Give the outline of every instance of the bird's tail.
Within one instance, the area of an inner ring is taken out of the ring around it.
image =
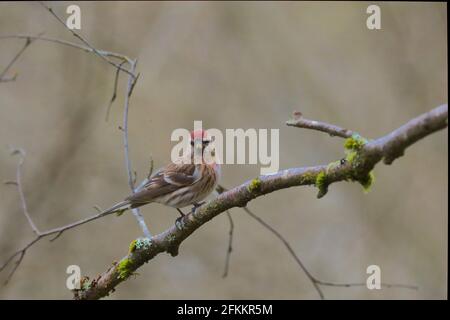
[[[110,208],[101,212],[102,215],[106,215],[114,213],[118,213],[122,214],[125,211],[131,208],[131,204],[129,200],[125,200],[116,204]]]

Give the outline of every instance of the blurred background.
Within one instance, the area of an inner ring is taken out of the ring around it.
[[[97,48],[119,52],[139,59],[138,70],[141,74],[130,103],[130,158],[140,180],[146,176],[151,156],[157,168],[170,161],[170,133],[177,128],[193,128],[193,120],[202,120],[205,128],[280,128],[280,169],[329,163],[343,157],[343,140],[317,132],[284,126],[294,110],[300,110],[307,118],[325,121],[352,129],[371,139],[384,135],[412,118],[448,101],[447,22],[446,3],[380,3],[382,30],[368,30],[366,8],[370,3],[299,3],[193,2],[189,3],[103,2],[81,2],[81,34]],[[312,273],[322,281],[365,282],[367,265],[380,265],[383,282],[419,285],[419,291],[396,288],[370,291],[364,288],[322,288],[327,299],[443,299],[447,297],[448,189],[448,130],[443,130],[415,144],[391,166],[379,165],[375,169],[376,183],[367,195],[357,183],[332,184],[327,196],[318,201],[314,187],[299,187],[276,192],[251,202],[248,207],[284,235]],[[93,214],[95,205],[105,208],[129,195],[121,130],[126,76],[120,75],[118,98],[112,107],[108,123],[104,116],[113,91],[115,69],[93,54],[52,43],[35,41],[26,51],[8,74],[19,73],[16,82],[0,83],[0,180],[14,180],[17,158],[10,156],[8,146],[23,147],[27,153],[22,179],[30,213],[40,230],[56,227]],[[240,209],[232,209],[235,237],[228,278],[222,278],[228,241],[228,220],[225,213],[215,218],[184,241],[176,258],[163,253],[138,270],[139,275],[121,284],[108,299],[244,299],[318,299],[317,292],[282,244],[270,233]],[[133,215],[127,213],[120,217],[110,216],[67,232],[55,242],[44,240],[31,249],[9,284],[0,288],[0,299],[72,298],[71,292],[65,287],[67,265],[78,264],[83,275],[95,276],[126,254],[130,241],[142,235]],[[39,34],[75,42],[79,41],[38,3],[1,2],[0,7],[0,34]],[[0,188],[0,262],[31,239],[34,235],[21,211],[17,189],[3,184]],[[142,210],[151,231],[156,234],[171,226],[178,214],[174,209],[151,203]],[[260,165],[224,165],[222,185],[231,188],[259,175]],[[23,45],[25,40],[0,39],[0,71],[4,68]],[[64,20],[69,2],[49,3]],[[0,282],[5,280],[8,272],[2,272]]]

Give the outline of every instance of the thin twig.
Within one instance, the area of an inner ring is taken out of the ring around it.
[[[43,6],[61,23],[76,37],[82,41],[87,46],[82,46],[77,44],[61,40],[49,38],[45,38],[40,36],[31,38],[34,39],[38,39],[57,43],[73,47],[97,54],[106,61],[114,66],[119,70],[124,71],[129,75],[129,78],[125,97],[124,126],[122,130],[124,133],[124,141],[126,157],[126,165],[129,178],[129,185],[133,193],[134,191],[134,184],[131,171],[131,165],[129,160],[128,141],[128,116],[129,100],[139,76],[134,75],[137,60],[132,60],[126,56],[114,53],[98,50],[91,45],[80,35],[74,31],[68,28],[62,19],[54,13],[53,9],[42,2],[39,3]],[[152,237],[146,225],[143,217],[138,208],[132,210],[132,211],[143,231],[146,237]],[[116,97],[116,90],[118,78],[118,73],[116,73],[113,96],[108,107],[107,116],[108,116],[110,106]],[[124,60],[119,65],[106,57],[111,56]],[[122,66],[125,60],[130,64],[130,71],[122,68]],[[22,35],[15,35],[11,36],[1,36],[0,38],[20,38],[25,37]]]
[[[12,150],[12,155],[18,155],[20,156],[17,167],[16,176],[16,181],[5,181],[5,184],[16,186],[18,191],[23,212],[28,222],[36,236],[35,238],[28,243],[21,249],[12,254],[0,267],[0,273],[19,255],[12,270],[9,274],[5,282],[7,284],[21,263],[28,249],[33,245],[42,239],[51,235],[56,235],[49,240],[53,241],[61,236],[63,232],[89,222],[111,214],[109,213],[101,212],[97,214],[80,220],[64,226],[44,231],[39,231],[32,219],[29,213],[22,185],[22,169],[26,153],[23,149],[19,148]]]
[[[108,121],[111,107],[117,96],[118,81],[120,72],[120,69],[116,69],[114,84],[113,90],[113,94],[111,98],[107,108],[105,117],[105,121]],[[120,63],[120,67],[121,66],[127,61],[123,61]]]
[[[229,222],[230,229],[229,230],[229,237],[228,246],[226,254],[225,265],[224,272],[222,277],[225,278],[228,276],[229,267],[230,263],[230,259],[232,251],[232,246],[234,229],[234,225],[233,220],[231,214],[229,210],[226,211],[226,212]]]
[[[17,77],[17,72],[13,77],[9,78],[5,78],[6,73],[7,73],[12,66],[24,52],[31,44],[34,40],[30,38],[26,38],[26,41],[24,45],[17,53],[5,68],[0,74],[0,82],[6,82],[15,81]]]
[[[150,157],[150,162],[149,171],[147,175],[147,179],[150,179],[153,173],[154,167],[154,162],[152,157]]]
[[[294,259],[312,283],[319,295],[322,300],[325,299],[323,292],[320,287],[321,286],[344,287],[349,288],[347,287],[367,286],[366,282],[362,283],[344,283],[326,282],[316,278],[311,273],[300,259],[293,249],[289,242],[276,230],[261,218],[255,214],[246,207],[244,207],[243,210],[254,219],[275,235],[284,245]],[[381,287],[392,288],[401,288],[417,290],[419,288],[413,285],[397,284],[385,283],[381,283]]]
[[[134,194],[134,186],[133,177],[130,158],[129,155],[129,149],[128,128],[129,106],[130,95],[129,94],[133,85],[133,78],[129,77],[125,95],[123,121],[122,132],[123,130],[123,139],[125,155],[125,164],[128,177],[128,183],[131,190]],[[134,72],[136,66],[135,61],[132,60],[130,69]]]
[[[295,127],[315,130],[320,131],[327,133],[331,136],[338,136],[344,138],[348,138],[352,136],[355,132],[344,128],[338,127],[338,126],[314,120],[305,119],[301,113],[302,112],[295,111],[293,114],[294,119],[286,121],[286,125]]]
[[[93,53],[97,52],[99,54],[103,56],[115,58],[121,61],[126,61],[128,62],[132,60],[127,56],[122,54],[104,50],[95,49],[95,50],[87,46],[82,45],[72,42],[55,38],[40,36],[36,36],[24,34],[17,34],[15,35],[4,35],[0,36],[0,39],[29,39],[33,41],[36,40],[54,43],[82,50],[89,53]]]
[[[54,241],[64,232],[68,230],[98,219],[111,214],[112,213],[100,213],[77,221],[67,225],[53,229],[48,230],[46,231],[40,232],[38,236],[28,243],[21,249],[17,251],[8,258],[0,267],[0,272],[2,272],[13,260],[17,255],[21,254],[20,259],[16,263],[15,267],[8,277],[8,278],[5,284],[9,281],[12,276],[23,259],[23,257],[28,249],[37,242],[46,237],[53,235],[57,235],[49,240]]]
[[[0,36],[0,39],[26,39],[26,44],[3,71],[0,78],[3,82],[12,81],[16,78],[4,78],[5,74],[12,65],[32,42],[36,40],[51,42],[79,49],[88,52],[94,53],[113,66],[118,70],[126,72],[129,76],[129,80],[126,95],[126,104],[128,109],[128,102],[139,76],[134,75],[136,61],[122,54],[97,49],[92,46],[82,37],[72,30],[69,29],[73,35],[82,41],[86,45],[82,45],[67,41],[53,38],[44,37],[40,34],[36,36],[28,35],[12,35]],[[21,249],[10,256],[0,267],[0,272],[4,270],[18,255],[19,257],[4,284],[8,283],[11,278],[21,263],[28,249],[33,245],[43,238],[54,235],[49,241],[53,241],[60,237],[65,231],[105,216],[111,214],[107,212],[101,212],[97,214],[64,226],[42,232],[38,230],[28,212],[21,182],[21,168],[23,164],[25,153],[22,149],[17,149],[13,154],[20,154],[21,157],[18,164],[17,177],[17,181],[6,181],[5,184],[13,185],[17,186],[23,210],[26,217],[36,236],[33,240],[28,243]],[[138,210],[132,210],[137,218],[147,237],[151,236]],[[50,7],[41,2],[41,5],[45,7],[56,19],[67,27],[63,21],[56,15]],[[121,66],[126,62],[133,63],[133,71],[126,70]],[[106,57],[116,58],[121,60],[119,65]],[[117,84],[115,84],[115,92]]]
[[[23,149],[19,148],[20,149],[14,149],[11,151],[11,155],[19,155],[19,159],[16,172],[16,184],[19,195],[22,208],[22,210],[32,229],[35,234],[39,236],[40,232],[34,223],[28,211],[27,205],[22,185],[21,172],[25,157],[26,153]]]
[[[316,278],[311,273],[306,267],[299,257],[295,252],[290,244],[282,234],[276,230],[264,220],[255,214],[247,207],[241,208],[250,216],[258,222],[264,227],[272,233],[281,241],[303,271],[311,282],[322,300],[325,298],[320,286],[347,287],[366,286],[366,283],[344,283],[326,282]],[[228,253],[231,253],[231,243],[233,232],[233,222],[230,215],[229,211],[227,209],[227,213],[230,219],[231,228],[230,226],[229,250],[227,254],[226,267],[224,277],[228,274],[228,260],[229,256]],[[382,287],[391,288],[395,287],[400,288],[412,289],[417,290],[418,288],[417,286],[401,284],[381,283]],[[228,189],[220,185],[217,187],[217,191],[219,194],[229,190]]]
[[[246,207],[244,207],[243,210],[267,229],[271,232],[284,244],[286,248],[309,279],[312,283],[319,295],[322,300],[324,299],[324,295],[316,279],[312,275],[300,259],[296,254],[287,240],[277,231],[262,219],[253,213]]]
[[[103,54],[94,47],[84,38],[79,34],[72,29],[70,29],[62,19],[54,12],[52,8],[41,1],[38,2],[51,13],[65,28],[71,32],[73,36],[74,36],[80,40],[95,53],[95,54],[108,63],[114,66],[122,71],[126,73],[133,78],[135,78],[134,71],[130,71],[124,68],[120,65],[109,59]]]
[[[129,152],[128,125],[129,105],[131,94],[138,77],[129,76],[125,96],[124,106],[123,127],[123,138],[124,146],[125,164],[128,177],[128,182],[131,192],[135,194],[135,180],[133,177],[133,172],[132,170]],[[135,208],[131,210],[133,214],[137,220],[146,238],[151,238],[151,234],[145,222],[144,218],[141,213],[139,208]],[[136,68],[137,60],[130,61],[130,71],[134,74]]]

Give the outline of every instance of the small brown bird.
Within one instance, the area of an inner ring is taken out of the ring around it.
[[[123,201],[103,212],[103,214],[108,214],[116,212],[121,213],[127,210],[139,207],[154,202],[176,208],[183,217],[184,213],[179,209],[193,204],[194,209],[201,205],[203,200],[214,191],[218,183],[220,176],[220,164],[214,161],[214,150],[213,146],[207,149],[211,151],[213,161],[205,161],[205,148],[212,142],[205,130],[191,131],[190,148],[186,158],[179,161],[170,163],[156,172],[145,184],[141,190],[129,196]],[[194,163],[195,148],[201,148],[200,164]]]

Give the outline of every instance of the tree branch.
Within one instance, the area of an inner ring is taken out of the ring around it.
[[[6,285],[10,280],[19,266],[29,248],[42,239],[50,236],[55,235],[50,241],[56,240],[63,232],[108,215],[109,214],[100,213],[80,220],[64,226],[44,231],[39,230],[33,221],[29,213],[28,208],[24,194],[22,184],[22,169],[26,153],[23,149],[17,148],[19,149],[12,149],[11,155],[18,155],[20,156],[17,167],[16,174],[16,181],[5,181],[4,183],[8,185],[12,185],[16,186],[19,194],[22,210],[29,224],[36,236],[34,239],[29,242],[19,250],[12,254],[0,267],[0,273],[19,255],[12,270],[4,283]]]
[[[125,163],[126,169],[128,176],[128,182],[130,189],[133,194],[135,193],[135,178],[134,180],[133,175],[129,153],[128,125],[129,103],[133,89],[137,81],[138,77],[134,77],[130,75],[129,77],[125,94],[124,110],[123,125],[123,135],[124,143]],[[150,238],[151,234],[149,230],[141,213],[139,208],[135,208],[131,210],[133,214],[137,220],[146,238]],[[137,60],[134,60],[130,62],[130,69],[133,75],[136,68]]]
[[[0,82],[8,82],[15,81],[17,77],[17,73],[12,77],[5,77],[6,74],[12,66],[19,58],[34,40],[33,38],[27,37],[24,45],[17,53],[9,63],[0,74]]]
[[[232,247],[234,230],[234,223],[231,214],[229,210],[226,211],[226,212],[229,222],[229,236],[228,245],[226,253],[225,265],[224,272],[222,276],[225,279],[228,275],[229,267],[230,263],[230,259],[232,251]]]
[[[122,54],[104,50],[95,49],[95,50],[87,46],[81,45],[76,43],[63,40],[55,38],[40,36],[36,36],[24,34],[17,34],[13,35],[6,35],[0,36],[0,39],[29,39],[33,41],[36,40],[54,43],[74,48],[90,53],[96,53],[106,57],[111,57],[119,59],[123,61],[129,62],[132,60],[127,56]],[[114,67],[116,65],[112,64]]]
[[[24,162],[25,156],[25,151],[22,149],[13,149],[10,155],[14,155],[19,154],[20,158],[18,162],[16,173],[16,181],[15,183],[17,187],[22,207],[23,212],[34,233],[39,236],[40,232],[34,223],[29,214],[26,202],[25,196],[23,191],[21,175],[21,170]]]
[[[118,81],[119,79],[120,70],[118,68],[116,71],[113,89],[113,93],[108,105],[107,108],[105,116],[105,121],[108,121],[111,108],[117,96]],[[119,64],[122,65],[127,61],[123,61]]]
[[[255,214],[247,207],[241,208],[251,217],[259,223],[266,229],[271,232],[274,236],[278,238],[288,251],[289,253],[294,259],[301,269],[312,283],[321,300],[326,299],[320,286],[345,287],[366,286],[366,283],[342,283],[326,282],[314,277],[310,271],[306,267],[300,258],[295,252],[290,244],[282,234],[261,218]],[[226,277],[228,273],[230,253],[231,254],[233,231],[233,222],[228,209],[226,212],[230,220],[229,244],[226,259],[226,268],[223,277]],[[401,284],[381,283],[382,287],[391,288],[395,287],[418,290],[418,287],[410,285]],[[219,194],[229,190],[218,184],[217,191]]]
[[[25,39],[26,42],[23,48],[18,52],[14,58],[1,73],[0,82],[13,81],[15,77],[10,79],[3,78],[7,71],[33,41],[38,40],[56,43],[96,54],[115,67],[117,71],[114,86],[113,96],[110,102],[110,106],[114,100],[116,95],[118,75],[119,71],[124,71],[129,75],[129,79],[125,94],[124,116],[124,138],[126,165],[128,175],[131,189],[134,193],[134,182],[132,182],[131,165],[129,161],[128,148],[128,115],[129,101],[135,85],[139,77],[139,74],[135,75],[136,61],[131,59],[125,55],[113,52],[103,50],[99,50],[92,46],[82,37],[74,31],[69,29],[74,36],[81,40],[87,45],[80,45],[75,43],[53,38],[44,37],[40,34],[36,36],[28,35],[12,35],[0,36],[0,39]],[[36,237],[19,250],[12,254],[0,267],[0,273],[18,256],[14,266],[4,283],[7,284],[15,272],[22,261],[28,249],[43,238],[53,235],[55,236],[49,240],[53,241],[60,237],[65,231],[76,227],[108,215],[102,212],[61,227],[40,232],[29,215],[24,196],[20,177],[25,154],[24,149],[15,149],[12,154],[20,154],[20,158],[18,164],[16,181],[8,181],[4,183],[17,186],[23,211],[31,227],[36,235]],[[150,237],[151,235],[139,210],[133,208],[133,212],[146,237]],[[41,5],[45,7],[56,19],[67,27],[63,21],[56,15],[50,7],[41,2]],[[118,64],[112,61],[106,57],[118,58],[122,61]],[[131,71],[125,69],[121,66],[126,62],[131,66]]]
[[[278,190],[296,186],[315,185],[321,188],[335,182],[352,180],[363,182],[377,163],[383,159],[385,163],[390,164],[396,158],[402,155],[407,147],[420,139],[437,131],[447,127],[448,115],[448,107],[446,103],[410,121],[398,129],[383,137],[369,142],[361,142],[352,136],[350,141],[346,141],[346,146],[352,150],[353,154],[351,158],[329,165],[286,169],[270,175],[264,175],[243,184],[221,194],[215,199],[202,206],[192,213],[186,215],[181,219],[181,223],[175,225],[160,234],[154,236],[150,239],[137,239],[130,244],[130,249],[127,255],[87,285],[84,289],[75,291],[75,299],[98,299],[107,295],[119,284],[130,276],[137,269],[160,253],[167,252],[173,256],[177,255],[180,244],[201,226],[219,214],[234,207],[245,207],[249,201]]]
[[[90,51],[94,53],[102,59],[104,60],[118,69],[126,73],[132,77],[134,78],[136,77],[132,71],[123,68],[121,65],[114,62],[107,58],[107,55],[105,55],[90,44],[86,39],[76,32],[68,27],[67,26],[65,22],[54,12],[52,8],[41,1],[38,2],[53,15],[66,29],[71,32],[73,36],[74,36],[83,42],[90,50]]]
[[[310,129],[320,131],[327,133],[331,136],[336,136],[344,138],[350,138],[354,133],[353,131],[339,127],[338,126],[314,120],[310,120],[303,117],[302,113],[298,111],[294,111],[293,115],[294,119],[286,121],[286,125],[295,127],[300,128]]]

